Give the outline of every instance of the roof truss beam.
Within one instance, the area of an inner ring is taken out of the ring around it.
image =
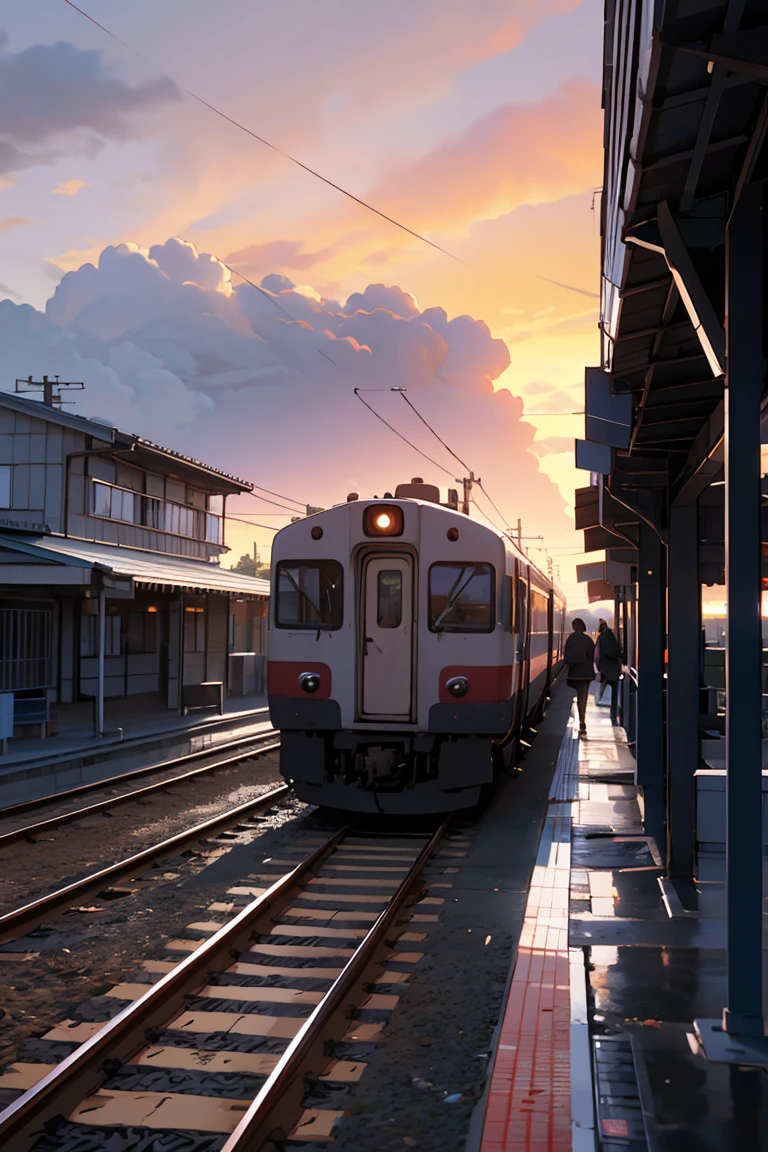
[[[712,36],[709,49],[701,45],[690,45],[680,46],[682,51],[704,58],[708,61],[729,71],[742,74],[764,82],[768,82],[768,24],[760,27],[717,33]]]
[[[768,92],[764,98],[751,136],[748,145],[744,159],[734,190],[732,201],[732,210],[737,204],[745,184],[751,180],[768,131]]]
[[[658,205],[657,216],[658,241],[653,234],[654,229],[646,225],[625,235],[625,241],[658,253],[665,259],[714,377],[724,376],[725,354],[725,336],[723,328],[694,266],[675,219],[666,200]]]
[[[715,68],[705,100],[692,157],[679,205],[679,212],[684,213],[690,211],[693,205],[700,176],[723,92],[725,91],[728,74],[724,68]],[[746,0],[730,0],[723,25],[723,31],[727,33],[736,30],[741,20]]]

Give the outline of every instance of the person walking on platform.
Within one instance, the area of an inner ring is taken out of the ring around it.
[[[598,699],[602,698],[606,684],[610,687],[611,693],[610,715],[612,723],[616,724],[618,720],[618,684],[621,671],[620,648],[615,635],[604,619],[600,619],[598,626],[598,635],[596,649],[596,660],[597,668],[601,678],[601,686]]]
[[[572,622],[572,632],[565,643],[564,658],[568,668],[567,685],[575,689],[580,726],[580,734],[586,735],[586,709],[590,685],[594,677],[594,662],[595,646],[593,640],[587,634],[585,622],[580,618],[575,618]]]

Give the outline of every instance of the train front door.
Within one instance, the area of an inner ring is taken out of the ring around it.
[[[411,557],[399,555],[368,557],[363,570],[363,591],[362,620],[364,631],[362,650],[362,713],[366,716],[376,716],[402,720],[410,719],[412,712],[412,662],[414,637],[413,614],[413,565]]]

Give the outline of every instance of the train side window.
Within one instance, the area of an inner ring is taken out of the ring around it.
[[[534,633],[547,633],[549,629],[548,618],[548,598],[538,591],[532,590],[531,599],[531,631]]]
[[[513,633],[520,635],[524,633],[526,629],[526,619],[527,585],[523,579],[518,578],[516,582],[517,591],[514,600],[514,608]]]
[[[377,623],[380,628],[398,628],[402,621],[402,572],[398,570],[383,570],[378,573],[377,580]]]
[[[275,622],[279,628],[314,630],[318,629],[333,630],[341,628],[343,612],[343,568],[336,560],[294,560],[279,562],[277,566]]]
[[[429,630],[435,632],[491,632],[494,626],[494,570],[491,564],[455,563],[441,563],[433,564],[429,571]]]

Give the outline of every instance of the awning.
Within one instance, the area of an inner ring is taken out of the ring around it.
[[[247,595],[268,596],[270,591],[269,581],[252,577],[242,573],[202,561],[105,544],[60,537],[0,534],[0,547],[25,556],[24,564],[0,564],[0,584],[17,583],[13,569],[24,570],[29,583],[29,570],[33,566],[39,570],[39,582],[57,584],[63,581],[46,577],[56,565],[83,570],[84,567],[116,577],[129,578],[138,584],[162,586],[194,592],[218,591]]]

